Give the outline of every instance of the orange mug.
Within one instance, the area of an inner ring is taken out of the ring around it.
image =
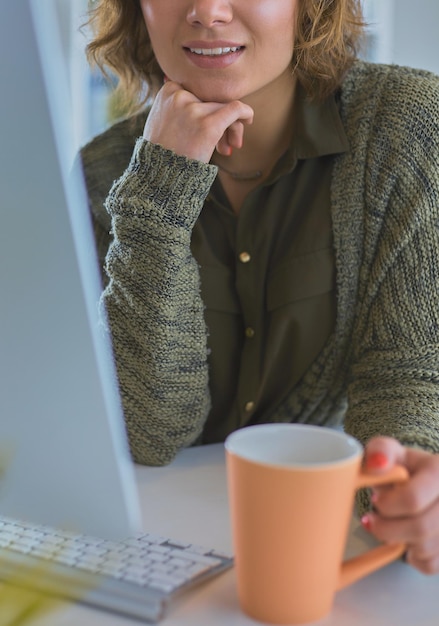
[[[342,432],[324,427],[295,424],[265,424],[242,428],[229,435],[225,443],[228,486],[239,602],[243,611],[255,620],[276,624],[301,624],[321,619],[330,612],[336,591],[352,583],[401,556],[405,550],[404,544],[382,545],[343,563],[356,490],[363,487],[406,480],[408,476],[405,468],[398,466],[383,475],[369,475],[362,470],[363,448],[358,441]]]

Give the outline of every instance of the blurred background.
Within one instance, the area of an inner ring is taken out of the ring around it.
[[[367,59],[375,62],[394,63],[427,69],[439,74],[439,0],[363,0],[364,13],[369,26],[362,56]],[[78,148],[111,124],[120,114],[111,92],[111,88],[98,72],[89,70],[83,51],[87,41],[87,29],[81,28],[86,20],[87,7],[93,0],[56,0],[56,4],[63,36],[65,66],[68,74],[74,113],[74,131],[75,141]]]

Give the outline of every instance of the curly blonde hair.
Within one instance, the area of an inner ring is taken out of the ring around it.
[[[295,36],[295,50],[292,62],[294,72],[312,99],[324,99],[338,88],[346,72],[355,60],[364,28],[361,0],[299,0]],[[163,83],[163,73],[154,55],[140,6],[139,0],[94,0],[87,24],[92,28],[93,38],[87,46],[87,55],[91,65],[95,64],[107,75],[111,73],[117,76],[119,94],[131,113],[140,109],[148,98],[154,95]]]

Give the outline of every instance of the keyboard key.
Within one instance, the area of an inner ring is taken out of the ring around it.
[[[180,542],[173,540],[171,541],[173,542],[169,541],[168,540],[167,545],[176,548],[184,549],[190,547],[190,543],[184,542]]]

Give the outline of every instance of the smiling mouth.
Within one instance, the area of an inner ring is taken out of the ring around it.
[[[243,49],[243,46],[238,46],[234,47],[230,47],[208,48],[187,48],[190,52],[196,54],[200,56],[222,56],[230,54],[235,53]]]

